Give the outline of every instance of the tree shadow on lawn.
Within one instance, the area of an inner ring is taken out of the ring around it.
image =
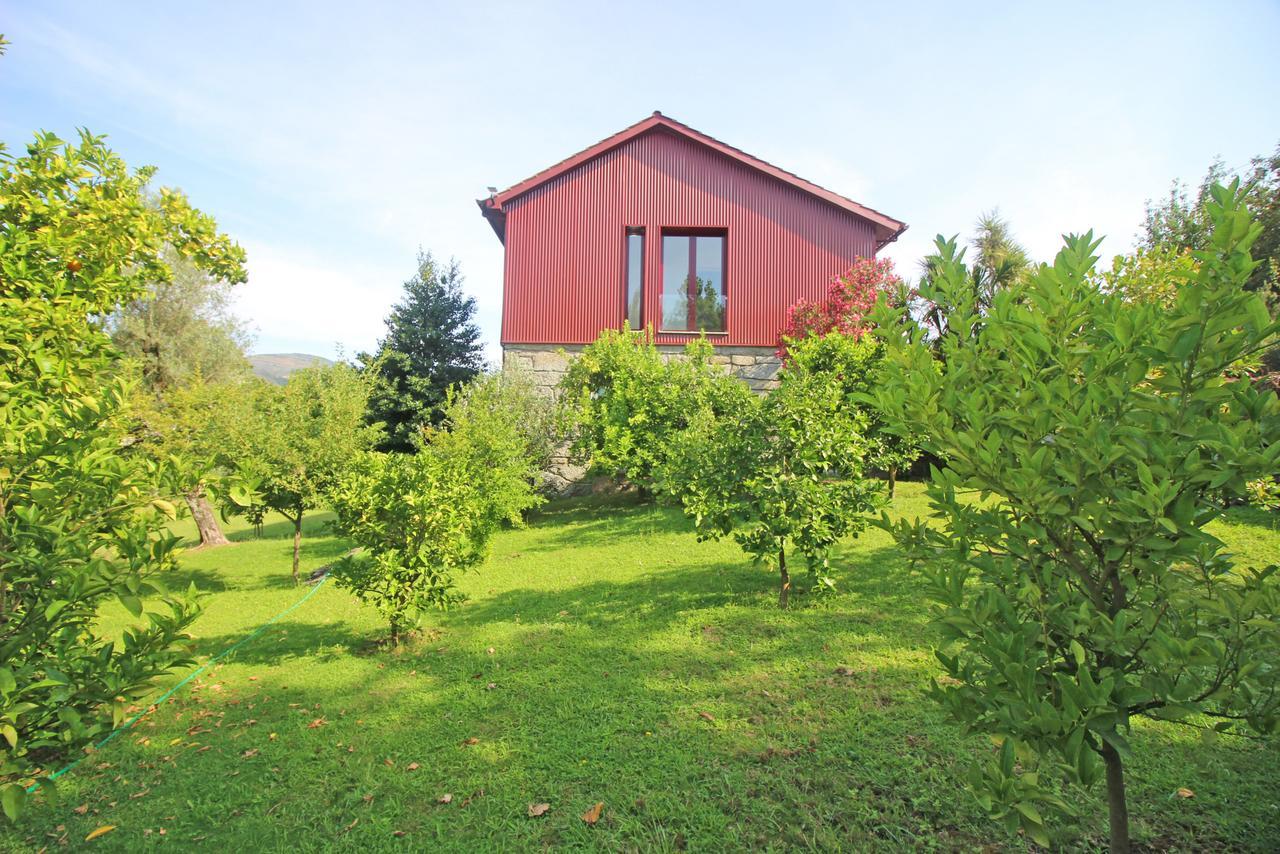
[[[260,665],[273,666],[293,660],[314,656],[322,662],[348,654],[361,655],[376,653],[380,649],[375,638],[364,632],[358,631],[345,622],[317,623],[286,619],[270,625],[257,636],[245,642],[256,627],[244,631],[196,637],[193,652],[201,660],[219,653],[239,643],[245,643],[221,661],[256,666]]]
[[[291,521],[277,517],[274,521],[263,523],[261,537],[251,528],[234,531],[227,533],[228,539],[235,543],[277,539],[293,539],[294,527]],[[329,523],[336,518],[334,513],[326,511],[317,511],[304,515],[303,528],[304,548],[307,537],[323,536],[331,534]]]
[[[569,548],[610,544],[620,538],[659,534],[689,534],[694,528],[678,507],[662,505],[626,496],[604,503],[586,506],[572,505],[538,511],[530,516],[528,523],[537,538],[524,546],[523,551],[554,551]]]
[[[989,841],[1021,847],[980,815],[961,784],[965,764],[990,746],[980,737],[965,737],[921,691],[937,670],[918,583],[891,547],[852,552],[840,596],[783,612],[774,605],[776,576],[743,563],[715,563],[659,572],[621,582],[601,579],[563,590],[512,590],[429,620],[442,633],[395,653],[360,654],[379,636],[349,626],[282,621],[226,661],[251,667],[289,664],[288,670],[251,684],[236,667],[216,677],[224,686],[159,715],[149,746],[131,737],[95,783],[91,767],[78,785],[120,806],[99,819],[58,812],[49,825],[64,823],[81,836],[106,819],[121,827],[114,845],[142,844],[137,829],[165,816],[174,842],[199,837],[210,847],[253,839],[260,847],[285,847],[300,838],[362,850],[388,849],[395,829],[412,845],[459,849],[563,846],[650,850],[740,848],[974,849]],[[1160,826],[1204,843],[1217,839],[1214,808],[1178,800],[1179,815],[1162,817]],[[197,709],[215,712],[220,730],[196,736],[210,751],[160,764]],[[135,802],[117,775],[134,766],[161,769],[128,775],[152,793]],[[1135,779],[1134,813],[1166,795]],[[589,828],[577,816],[595,801],[606,802],[606,818]],[[201,638],[201,654],[215,653],[244,635]],[[1083,839],[1096,841],[1101,811],[1088,807]],[[1159,748],[1170,765],[1188,761],[1182,745]],[[552,803],[545,819],[526,819],[528,803]],[[446,791],[456,795],[450,806],[436,801]],[[1251,766],[1254,787],[1267,778]]]

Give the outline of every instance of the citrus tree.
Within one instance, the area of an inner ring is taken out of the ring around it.
[[[338,518],[335,527],[362,550],[339,561],[332,571],[337,583],[380,612],[388,621],[392,644],[398,644],[428,610],[448,608],[462,598],[455,588],[456,576],[479,565],[487,555],[490,540],[501,524],[521,524],[523,513],[542,502],[534,490],[546,453],[546,439],[530,431],[530,420],[520,418],[543,407],[526,396],[533,392],[518,379],[488,374],[449,397],[444,413],[444,429],[427,431],[414,454],[364,452],[327,493]]]
[[[874,482],[862,478],[864,456],[868,448],[863,412],[845,406],[842,388],[827,375],[791,365],[781,375],[780,386],[763,399],[748,394],[733,408],[719,415],[706,406],[694,415],[691,425],[673,438],[671,455],[661,470],[661,487],[678,500],[694,523],[700,540],[731,536],[757,562],[779,572],[779,607],[787,608],[792,585],[787,551],[800,552],[816,575],[826,567],[829,548],[841,539],[862,531],[878,502]]]
[[[132,388],[119,356],[101,320],[171,275],[162,253],[166,245],[223,280],[243,281],[243,252],[217,231],[213,219],[193,209],[181,194],[163,190],[153,202],[143,193],[155,170],[132,170],[98,138],[83,131],[75,143],[40,133],[20,157],[0,149],[0,799],[9,818],[17,817],[32,779],[46,784],[48,771],[110,729],[159,676],[188,660],[179,641],[198,610],[192,595],[168,595],[160,576],[172,563],[178,539],[164,529],[174,507],[159,496],[159,466],[145,455],[125,454],[125,409]],[[100,607],[117,599],[139,620],[119,640],[100,637],[94,630]],[[144,613],[144,596],[156,606]]]
[[[212,426],[225,432],[218,440],[226,464],[233,474],[227,493],[232,504],[248,512],[264,507],[282,514],[293,526],[292,580],[298,584],[304,514],[324,504],[328,491],[360,452],[372,446],[380,436],[380,425],[367,425],[365,419],[370,387],[370,378],[344,363],[295,371],[283,388],[256,381],[236,398],[240,410],[223,413],[225,420]]]
[[[1236,184],[1211,190],[1212,247],[1194,253],[1195,265],[1167,303],[1129,299],[1098,284],[1093,234],[1069,237],[1057,257],[999,293],[981,313],[968,297],[971,276],[952,244],[939,238],[930,285],[956,307],[938,371],[922,330],[900,335],[893,309],[879,311],[878,324],[890,354],[877,402],[902,425],[922,432],[924,447],[948,462],[933,474],[929,495],[937,522],[883,520],[900,544],[924,562],[947,642],[937,655],[950,679],[933,693],[956,718],[1002,744],[991,762],[973,767],[969,779],[984,809],[1046,846],[1045,809],[1067,809],[1053,781],[1064,779],[1089,786],[1105,777],[1113,852],[1130,850],[1125,774],[1134,717],[1162,718],[1215,733],[1245,727],[1272,734],[1280,721],[1280,601],[1273,568],[1238,567],[1205,526],[1222,513],[1224,496],[1240,496],[1249,481],[1280,469],[1280,400],[1233,370],[1277,331],[1260,297],[1243,287],[1255,267],[1248,250],[1258,233]]]
[[[890,428],[884,415],[876,407],[870,393],[877,387],[884,358],[884,345],[872,336],[855,336],[839,331],[832,331],[822,335],[810,335],[788,341],[788,371],[802,370],[821,377],[838,388],[845,408],[857,411],[860,415],[865,446],[859,449],[865,464],[886,474],[888,483],[888,497],[893,498],[898,473],[910,467],[920,457],[920,436],[913,432],[900,432]]]

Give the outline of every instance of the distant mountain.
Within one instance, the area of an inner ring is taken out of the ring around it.
[[[294,353],[285,353],[281,354],[255,354],[247,357],[256,376],[277,385],[283,385],[292,372],[307,367],[332,365],[333,361],[323,357],[308,354]]]

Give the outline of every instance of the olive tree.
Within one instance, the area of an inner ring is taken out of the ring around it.
[[[1069,237],[1051,265],[1042,265],[995,297],[982,316],[963,294],[971,275],[953,246],[940,238],[927,297],[969,308],[954,315],[938,372],[922,330],[899,334],[894,310],[885,308],[877,320],[890,354],[877,402],[905,428],[921,431],[925,448],[948,462],[933,474],[929,494],[936,522],[882,520],[900,543],[924,563],[947,641],[937,654],[949,679],[932,692],[959,721],[994,736],[1002,746],[987,767],[975,766],[969,778],[982,806],[1008,826],[1048,844],[1043,809],[1066,809],[1050,781],[1064,778],[1088,786],[1105,776],[1112,851],[1130,850],[1125,774],[1133,719],[1142,715],[1221,732],[1243,727],[1274,734],[1280,717],[1280,604],[1273,568],[1240,568],[1205,526],[1223,512],[1223,497],[1242,494],[1248,481],[1280,468],[1280,400],[1231,368],[1265,345],[1276,330],[1259,295],[1243,290],[1255,266],[1248,251],[1258,232],[1235,184],[1211,190],[1212,239],[1170,304],[1131,300],[1098,284],[1093,233]]]
[[[738,406],[720,415],[705,407],[693,414],[690,426],[673,438],[671,454],[661,470],[661,487],[679,500],[702,540],[732,536],[753,559],[779,573],[779,606],[786,609],[792,585],[787,559],[788,548],[803,555],[814,573],[825,567],[829,548],[844,537],[861,532],[879,501],[874,482],[863,478],[863,459],[870,445],[864,435],[865,413],[846,406],[842,388],[828,375],[792,365],[783,372],[780,385],[763,400],[749,394],[738,399]]]
[[[224,280],[243,281],[243,251],[217,232],[214,220],[193,209],[181,194],[163,190],[155,201],[143,192],[155,170],[132,170],[97,137],[84,132],[71,144],[48,133],[39,134],[20,157],[0,149],[0,800],[9,818],[19,815],[30,782],[49,783],[48,771],[101,736],[163,674],[187,661],[181,638],[199,610],[193,597],[167,594],[161,575],[173,565],[177,539],[165,527],[175,511],[159,494],[159,466],[145,455],[125,454],[125,408],[132,390],[129,375],[101,320],[171,274],[163,253],[166,245]],[[101,605],[116,599],[138,619],[118,640],[95,631]]]

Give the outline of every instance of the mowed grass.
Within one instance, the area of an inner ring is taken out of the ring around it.
[[[650,851],[771,849],[936,850],[1021,849],[1025,843],[982,817],[960,782],[968,762],[992,746],[983,737],[965,736],[923,694],[937,670],[922,579],[905,564],[887,536],[873,529],[837,550],[834,597],[799,596],[789,613],[776,609],[776,576],[752,566],[733,543],[698,543],[678,511],[616,499],[555,505],[536,515],[529,528],[501,533],[488,564],[462,582],[471,601],[456,611],[429,616],[429,632],[398,651],[378,645],[386,630],[373,612],[330,585],[64,778],[60,803],[38,802],[18,828],[0,831],[6,851],[80,844],[95,827],[116,827],[87,845],[107,849],[508,851],[559,848]],[[1229,737],[1205,747],[1190,729],[1140,722],[1129,776],[1135,838],[1157,849],[1275,850],[1280,841],[1280,748]],[[187,552],[176,584],[192,580],[211,595],[193,631],[202,660],[235,643],[306,593],[289,581],[289,527],[277,522],[260,541],[234,527],[232,548]],[[1280,534],[1265,515],[1242,511],[1215,528],[1248,563],[1280,559]],[[1064,848],[1095,851],[1105,841],[1105,813],[1098,792],[1070,795],[1081,815],[1054,827]],[[347,549],[315,516],[306,527],[304,570],[329,562]],[[893,512],[915,516],[928,511],[919,484],[902,484]],[[599,801],[605,806],[594,827],[580,817]],[[104,622],[118,630],[125,612],[113,609]],[[542,817],[529,817],[529,804],[550,804]]]

